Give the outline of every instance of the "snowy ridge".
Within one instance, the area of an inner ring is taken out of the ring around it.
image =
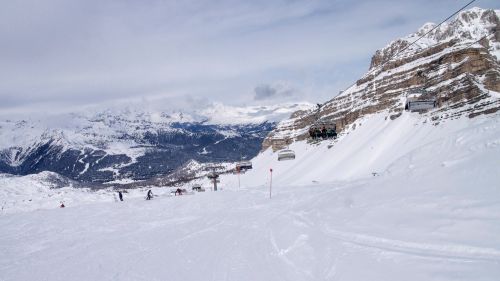
[[[403,58],[403,57],[412,55],[422,50],[454,39],[459,40],[463,47],[484,37],[488,41],[490,52],[500,59],[500,43],[495,35],[495,31],[499,24],[500,10],[483,9],[476,7],[465,11],[460,12],[452,21],[444,23],[398,55],[394,60]],[[412,43],[435,27],[436,23],[426,23],[416,32],[407,36],[389,43],[385,48],[377,51],[376,55],[383,54],[388,57],[397,52],[401,49],[406,47],[410,43]]]

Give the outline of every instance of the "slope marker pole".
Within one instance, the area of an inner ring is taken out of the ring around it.
[[[273,170],[274,169],[270,168],[270,183],[269,196],[270,200],[272,197],[272,174]]]

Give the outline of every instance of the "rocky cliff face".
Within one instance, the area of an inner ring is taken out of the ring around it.
[[[435,123],[441,120],[465,115],[471,118],[483,114],[489,114],[500,110],[500,26],[499,11],[474,8],[459,14],[454,20],[435,29],[415,44],[410,44],[436,26],[431,23],[427,23],[415,33],[392,42],[384,48],[375,52],[371,62],[369,71],[352,86],[334,98],[315,110],[298,112],[289,119],[281,122],[275,130],[264,140],[263,149],[266,149],[278,140],[305,140],[308,136],[308,128],[316,122],[323,121],[335,123],[339,131],[352,124],[359,118],[365,115],[380,112],[386,112],[388,118],[396,119],[404,109],[405,97],[409,90],[418,89],[437,101],[438,107],[426,113]]]

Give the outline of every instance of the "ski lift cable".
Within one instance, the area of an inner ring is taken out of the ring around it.
[[[454,16],[476,1],[477,0],[473,0],[468,3],[442,21],[437,25],[433,28],[421,36],[401,50],[394,54],[388,59],[378,67],[373,69],[374,70],[369,71],[369,73],[374,72],[379,69],[380,69],[384,66],[390,61],[405,50],[416,43],[418,41],[423,38],[431,32],[438,28],[440,26]],[[348,89],[353,86],[358,82],[356,81],[355,81],[347,87],[342,92],[346,91]]]

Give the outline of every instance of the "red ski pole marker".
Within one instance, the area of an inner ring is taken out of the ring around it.
[[[272,194],[272,174],[273,170],[274,169],[270,168],[270,187],[269,194],[271,200]]]

